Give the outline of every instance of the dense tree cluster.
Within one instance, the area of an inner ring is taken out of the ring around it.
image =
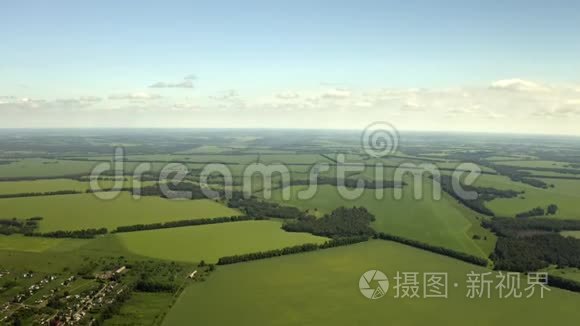
[[[293,219],[303,217],[305,214],[295,207],[283,206],[276,203],[267,202],[258,200],[254,197],[250,198],[244,198],[239,194],[232,197],[228,202],[228,206],[231,208],[238,209],[245,213],[248,216],[256,218],[266,218],[270,217],[274,218]]]
[[[164,282],[155,280],[145,279],[141,279],[135,283],[135,287],[134,287],[136,291],[145,292],[167,292],[172,293],[177,290],[177,285],[172,282]]]
[[[576,292],[580,292],[580,282],[568,279],[553,275],[550,274],[548,278],[548,285],[554,287],[563,289]]]
[[[364,236],[373,236],[374,230],[370,227],[370,223],[374,221],[376,217],[363,207],[356,207],[350,208],[340,207],[321,218],[317,218],[310,216],[305,216],[295,221],[285,223],[282,228],[289,232],[306,232],[317,235],[336,238],[341,237]]]
[[[143,187],[139,190],[142,196],[156,196],[164,198],[175,199],[200,199],[209,198],[203,192],[199,185],[188,182],[183,182],[176,185],[168,184],[160,184],[158,183],[154,185]],[[133,194],[136,190],[132,190]],[[166,187],[165,190],[161,188]]]
[[[478,187],[465,185],[461,185],[464,191],[471,192],[475,192],[478,194],[477,198],[472,200],[464,198],[461,194],[457,193],[453,186],[453,180],[451,176],[444,175],[440,177],[439,181],[443,190],[461,203],[475,211],[488,216],[494,216],[494,213],[483,204],[487,201],[490,201],[497,198],[510,198],[517,197],[521,193],[513,190],[502,190],[489,187]]]
[[[549,204],[546,210],[547,215],[555,215],[559,209],[559,207],[555,204]]]
[[[483,226],[490,229],[498,235],[496,247],[491,257],[497,269],[524,272],[533,271],[555,265],[562,267],[580,267],[580,239],[560,236],[559,232],[567,230],[580,230],[580,220],[563,220],[544,218],[522,218],[518,219],[508,218],[494,218],[494,219],[482,222]]]
[[[487,219],[482,222],[482,226],[491,230],[500,237],[519,237],[534,234],[549,232],[557,233],[562,231],[573,230],[580,230],[580,220],[570,220],[541,218],[520,219],[508,218],[501,218],[497,217],[492,219]]]
[[[19,219],[15,218],[9,219],[0,219],[0,234],[6,235],[17,234],[29,234],[33,233],[38,226],[38,222],[43,219],[41,217],[34,217],[27,219]]]
[[[120,226],[115,229],[113,233],[129,232],[149,230],[181,227],[201,225],[233,222],[242,221],[253,220],[254,218],[247,216],[232,216],[230,217],[204,218],[200,219],[194,219],[173,221],[161,223],[144,224],[140,224],[127,226]]]
[[[494,260],[496,269],[522,272],[534,271],[554,265],[562,267],[580,267],[580,239],[576,239],[571,237],[564,237],[556,233],[546,233],[520,237],[499,237],[496,246],[495,250],[491,257]]]
[[[91,229],[73,230],[75,231],[65,230],[60,230],[51,232],[43,233],[31,233],[26,235],[33,236],[55,238],[71,238],[88,239],[93,238],[98,235],[108,234],[108,230],[105,228],[94,229],[96,228],[89,228]]]
[[[305,244],[267,251],[230,256],[223,257],[219,259],[217,265],[224,265],[257,260],[281,256],[313,251],[352,244],[367,241],[369,237],[362,236],[357,237],[351,237],[331,240],[319,245],[320,244]]]
[[[482,266],[488,266],[488,260],[483,258],[468,254],[460,252],[446,248],[432,245],[418,241],[397,236],[383,233],[378,233],[375,237],[379,239],[387,240],[396,242],[415,247],[421,249],[433,252],[439,254],[447,256],[464,261],[470,263]]]

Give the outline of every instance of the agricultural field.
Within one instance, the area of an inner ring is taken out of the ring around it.
[[[514,216],[519,213],[524,212],[539,206],[546,206],[551,204],[555,204],[560,208],[555,215],[556,218],[580,219],[580,180],[544,179],[540,179],[548,184],[554,186],[546,189],[542,189],[518,182],[511,181],[508,177],[492,175],[481,175],[474,185],[507,190],[523,191],[524,193],[516,198],[499,198],[486,203],[486,206],[499,216]]]
[[[52,318],[73,325],[92,322],[107,325],[180,325],[195,322],[210,325],[331,325],[376,324],[385,320],[398,325],[439,324],[511,325],[515,324],[542,325],[554,319],[566,325],[579,317],[577,310],[580,298],[574,287],[580,276],[574,250],[580,228],[580,181],[561,171],[544,171],[539,168],[570,169],[562,156],[549,160],[545,154],[517,147],[512,157],[503,145],[491,145],[468,139],[458,143],[442,137],[425,145],[425,138],[417,136],[392,156],[376,158],[366,154],[354,134],[287,133],[278,138],[265,131],[254,134],[240,131],[221,136],[211,132],[121,136],[97,133],[67,144],[67,137],[49,136],[43,146],[32,140],[23,151],[0,151],[0,260],[0,322],[33,325]],[[447,272],[450,280],[449,299],[410,300],[393,298],[394,288],[381,300],[367,300],[358,289],[360,274],[370,269],[378,269],[389,275],[393,287],[396,272]],[[465,276],[471,271],[490,273],[543,271],[564,281],[550,287],[546,299],[466,299]],[[441,176],[452,178],[454,169],[463,162],[477,163],[485,172],[475,183],[476,192],[518,191],[517,196],[498,196],[473,206],[448,189],[436,194],[438,185],[421,166],[428,163],[441,168]],[[111,163],[114,146],[124,146],[123,176],[107,171],[97,179],[102,190],[111,188],[119,177],[125,191],[90,193],[90,172],[96,164]],[[520,237],[510,238],[510,229],[493,228],[502,219],[485,215],[481,207],[528,227],[541,218],[540,229],[514,229]],[[216,171],[205,185],[199,176],[208,163],[223,164],[232,176],[231,194],[225,191],[223,175]],[[352,183],[364,179],[368,188],[354,198],[338,191],[338,178]],[[168,199],[157,183],[193,191],[196,199]],[[558,206],[556,214],[513,219],[516,214],[553,204]],[[525,176],[546,183],[545,189],[518,181],[518,171],[530,172]],[[303,198],[313,171],[317,171],[322,184]],[[522,163],[521,170],[502,170],[489,163],[492,158],[498,163]],[[263,176],[271,173],[271,164],[285,164],[286,168],[272,173],[272,185],[264,184]],[[346,173],[340,176],[336,156],[345,152]],[[149,166],[142,182],[135,182],[131,172]],[[558,253],[544,252],[543,237],[550,238]],[[218,197],[200,198],[203,187],[212,187]],[[188,169],[183,182],[171,179],[184,166]],[[136,189],[143,185],[143,197],[135,198],[126,188]],[[414,168],[403,171],[396,166],[410,162]],[[316,163],[327,163],[330,169],[312,169]],[[402,188],[393,188],[393,182],[402,175]],[[379,177],[386,183],[384,190],[374,183]],[[259,169],[248,179],[247,167]],[[487,159],[477,159],[476,154],[484,151]],[[539,264],[533,260],[535,253],[541,255]],[[529,243],[527,235],[540,240]],[[170,171],[164,180],[159,173]]]
[[[30,197],[0,199],[2,206],[2,216],[7,217],[27,218],[41,215],[43,219],[39,224],[39,232],[48,232],[60,230],[75,230],[104,227],[112,230],[119,226],[147,223],[151,223],[171,221],[186,219],[207,218],[239,215],[240,213],[221,204],[208,199],[194,200],[170,200],[157,197],[143,197],[138,200],[133,199],[131,194],[122,191],[114,200],[103,200],[98,198],[93,194],[79,194],[56,196]]]
[[[439,201],[433,198],[432,189],[428,179],[423,179],[423,199],[414,200],[414,188],[411,184],[404,188],[401,199],[395,199],[395,190],[386,188],[383,199],[377,199],[374,192],[370,190],[365,190],[361,197],[354,200],[346,200],[341,197],[337,189],[332,186],[321,186],[313,198],[304,200],[299,199],[298,193],[305,190],[307,186],[297,186],[291,187],[291,196],[289,201],[283,200],[283,193],[279,191],[273,192],[272,199],[287,205],[294,205],[320,215],[325,214],[340,206],[361,206],[367,208],[376,216],[376,221],[372,225],[375,230],[446,247],[463,252],[485,257],[489,254],[494,242],[494,236],[488,231],[479,227],[479,222],[474,218],[475,214],[462,209],[451,199],[444,195]],[[476,232],[483,238],[487,236],[487,240],[473,240],[472,237]]]
[[[44,179],[42,180],[16,181],[8,181],[0,182],[0,195],[35,193],[47,193],[67,190],[81,192],[85,192],[91,189],[90,181],[87,179],[82,181],[69,179]],[[109,178],[98,180],[99,189],[105,190],[120,186],[122,188],[130,188],[137,187],[140,185],[147,185],[152,184],[152,182],[146,181],[137,183],[130,177],[121,177],[124,178],[116,183],[114,179]]]
[[[281,222],[273,221],[245,221],[243,222],[229,223],[137,232],[121,233],[115,235],[129,252],[142,256],[175,261],[196,262],[203,260],[209,263],[215,263],[221,257],[282,248],[307,243],[322,243],[328,239],[304,233],[292,233],[284,232],[281,228]]]
[[[34,177],[50,177],[67,175],[82,174],[82,173],[89,174],[97,163],[93,162],[72,161],[64,160],[34,159],[23,159],[7,164],[0,165],[0,178]]]
[[[525,300],[492,298],[466,299],[466,274],[472,271],[485,271],[478,267],[398,244],[384,241],[372,241],[367,243],[317,252],[276,258],[250,263],[221,267],[207,282],[194,284],[186,289],[164,320],[163,325],[178,325],[187,323],[193,318],[202,324],[271,325],[380,325],[386,320],[395,325],[465,325],[467,319],[473,325],[508,325],[512,324],[543,325],[558,320],[565,324],[573,324],[580,316],[578,295],[570,292],[554,289],[546,294],[544,300],[537,297]],[[459,284],[457,288],[449,287],[448,299],[421,299],[395,298],[393,277],[399,272],[411,271],[420,273],[443,271],[448,273],[449,282]],[[391,286],[385,297],[379,300],[368,300],[361,295],[357,286],[359,279],[364,272],[373,269],[381,270],[390,278]]]

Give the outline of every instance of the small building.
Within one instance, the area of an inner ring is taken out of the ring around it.
[[[121,267],[117,270],[114,272],[117,274],[123,273],[126,269],[126,266],[123,266]]]
[[[197,273],[197,270],[195,270],[188,276],[190,279],[194,279]]]

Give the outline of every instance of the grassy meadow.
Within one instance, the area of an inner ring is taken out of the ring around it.
[[[545,325],[556,320],[563,324],[573,325],[580,317],[580,297],[575,293],[554,289],[546,293],[543,300],[538,296],[528,299],[467,299],[466,274],[472,271],[485,272],[482,268],[438,255],[395,243],[377,240],[356,245],[221,267],[205,282],[190,285],[179,298],[162,323],[167,326],[187,324],[193,320],[200,324],[229,325],[378,325],[386,323],[393,325],[482,325]],[[394,278],[397,272],[447,272],[449,279],[449,299],[395,299]],[[369,269],[378,269],[385,273],[391,281],[390,289],[386,296],[377,300],[368,300],[361,295],[358,288],[358,282],[361,275]]]
[[[101,200],[93,194],[81,194],[19,198],[0,199],[2,219],[14,217],[27,218],[40,215],[44,218],[39,224],[39,232],[47,232],[59,230],[75,230],[105,227],[111,230],[119,226],[141,224],[189,219],[218,217],[239,215],[240,213],[214,201],[205,199],[199,200],[170,200],[157,197],[142,197],[136,201],[129,192],[121,192],[118,197],[113,200]]]
[[[291,199],[287,201],[283,200],[281,191],[273,192],[273,199],[283,204],[296,206],[302,209],[307,209],[312,213],[320,215],[327,213],[340,206],[364,206],[377,217],[372,227],[379,231],[409,238],[483,257],[487,257],[493,248],[495,237],[488,231],[479,226],[480,222],[474,218],[476,214],[460,206],[448,196],[443,195],[440,201],[433,199],[432,190],[425,178],[423,198],[418,200],[414,200],[413,193],[414,189],[412,185],[405,186],[401,200],[394,199],[394,189],[386,189],[382,199],[376,199],[374,190],[365,190],[360,198],[353,200],[346,200],[341,197],[336,187],[330,186],[320,186],[316,194],[313,198],[305,200],[298,199],[298,192],[305,190],[306,186],[291,186]],[[472,240],[473,234],[478,234],[483,238],[487,236],[487,240]]]
[[[191,262],[197,262],[204,260],[209,263],[215,263],[221,257],[275,249],[307,243],[322,243],[328,239],[304,233],[288,233],[281,229],[281,222],[269,221],[248,221],[167,229],[124,233],[120,233],[115,235],[129,252],[142,256],[176,261]]]
[[[493,175],[481,175],[474,185],[486,187],[493,187],[499,189],[508,189],[526,192],[517,198],[499,198],[486,203],[486,206],[492,210],[496,215],[503,216],[514,216],[519,213],[527,211],[539,206],[545,207],[551,204],[557,204],[559,209],[555,216],[556,218],[580,219],[580,180],[542,179],[546,183],[555,185],[553,188],[543,189],[518,182],[511,181],[508,177]]]

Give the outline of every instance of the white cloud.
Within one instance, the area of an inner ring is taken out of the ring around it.
[[[419,104],[416,100],[417,99],[406,99],[402,104],[401,109],[405,111],[424,111],[425,109],[425,107]]]
[[[512,91],[521,92],[546,92],[550,90],[550,87],[546,86],[542,84],[531,81],[520,79],[515,78],[513,79],[508,79],[500,80],[493,82],[490,86],[491,89],[498,90]]]
[[[192,88],[194,87],[192,79],[185,79],[185,80],[178,82],[158,82],[153,84],[148,87],[152,88]]]
[[[287,100],[296,99],[300,97],[300,95],[299,94],[295,92],[285,91],[286,92],[282,92],[275,95],[278,99]]]
[[[111,100],[154,100],[159,99],[162,97],[160,95],[143,92],[134,92],[136,93],[118,94],[114,94],[109,96],[110,101]]]
[[[348,90],[344,89],[335,88],[325,91],[321,96],[322,98],[329,99],[345,99],[351,97],[352,93]]]

